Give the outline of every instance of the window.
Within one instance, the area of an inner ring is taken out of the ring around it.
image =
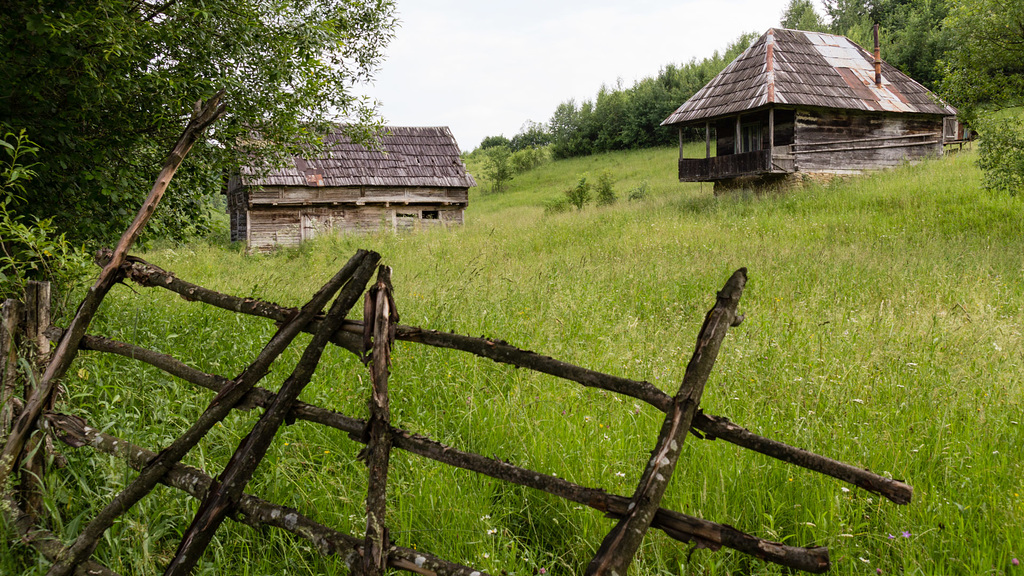
[[[423,210],[422,213],[422,219],[427,220],[439,220],[439,210]]]

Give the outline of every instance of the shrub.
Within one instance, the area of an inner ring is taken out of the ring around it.
[[[487,164],[484,170],[484,174],[491,182],[491,192],[500,192],[504,190],[508,183],[513,177],[515,173],[510,159],[511,155],[510,149],[505,146],[497,146],[487,149]]]
[[[587,176],[583,174],[579,179],[575,186],[564,191],[567,202],[581,211],[585,205],[591,201],[591,185],[587,180]]]
[[[636,201],[645,199],[649,190],[649,185],[647,180],[643,180],[635,187],[630,190],[628,194],[628,199],[631,201]]]
[[[556,214],[568,211],[571,205],[568,199],[564,197],[559,198],[555,198],[544,203],[544,209],[546,214]]]
[[[37,155],[39,148],[29,140],[23,131],[17,134],[7,131],[0,143],[3,152],[0,156],[0,298],[21,298],[28,280],[51,281],[54,285],[54,292],[57,296],[56,307],[58,312],[64,308],[72,288],[78,284],[90,268],[90,263],[83,249],[72,246],[61,232],[58,236],[51,220],[35,218],[33,223],[25,223],[23,217],[9,212],[8,207],[22,200],[26,185],[34,175],[33,164],[25,165],[22,158]]]
[[[541,148],[527,147],[512,153],[510,160],[515,174],[521,174],[537,167],[544,163],[547,159],[547,154],[546,150]]]
[[[606,206],[614,204],[618,199],[614,191],[613,184],[613,178],[610,172],[606,170],[599,173],[598,180],[596,187],[597,204],[600,206]]]
[[[987,189],[1005,192],[1014,196],[1024,188],[1024,123],[1018,118],[1004,119],[989,119],[979,122],[979,131],[981,135],[978,165],[984,171],[983,184]]]

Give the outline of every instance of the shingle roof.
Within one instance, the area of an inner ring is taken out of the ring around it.
[[[786,29],[770,29],[706,85],[664,121],[662,125],[687,123],[750,110],[771,104],[798,105],[855,110],[944,115],[953,115],[957,112],[920,84],[885,62],[881,66],[882,86],[876,86],[874,80],[874,59],[871,53],[843,36]]]
[[[240,173],[242,184],[249,186],[416,186],[465,188],[475,186],[476,182],[465,170],[456,141],[447,127],[393,127],[387,127],[381,138],[381,150],[368,150],[353,142],[338,129],[327,136],[329,147],[323,156],[312,158],[294,157],[288,167],[263,173],[252,166],[241,167]]]

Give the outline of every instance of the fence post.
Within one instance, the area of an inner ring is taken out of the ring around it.
[[[12,299],[8,299],[3,302],[0,314],[0,438],[6,439],[10,431],[15,416],[17,367],[17,351],[16,336],[21,305],[19,301]]]
[[[51,323],[50,282],[29,281],[26,285],[24,298],[25,306],[25,331],[22,345],[28,355],[31,373],[24,378],[24,397],[27,402],[45,369],[49,359],[51,347],[45,332]],[[52,442],[42,431],[37,429],[26,443],[22,465],[20,470],[19,496],[26,513],[34,517],[42,508],[43,488],[42,480],[46,472],[46,454],[53,451]]]

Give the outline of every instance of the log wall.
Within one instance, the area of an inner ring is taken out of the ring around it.
[[[374,204],[361,206],[351,205],[327,206],[253,206],[248,212],[248,244],[253,250],[268,251],[277,246],[298,246],[302,241],[326,234],[337,233],[353,233],[362,234],[383,231],[403,231],[464,224],[464,208],[460,205],[446,205],[432,204],[392,206]]]
[[[941,156],[943,117],[862,113],[853,111],[800,109],[796,113],[793,153],[797,170],[801,172],[836,173],[858,173],[862,171],[893,167],[905,162]]]
[[[233,178],[227,186],[227,203],[232,241],[246,241],[251,250],[268,251],[277,246],[297,246],[303,241],[328,233],[371,233],[381,231],[404,231],[464,224],[464,208],[468,202],[468,188],[416,187],[267,187],[260,189],[246,189]]]

